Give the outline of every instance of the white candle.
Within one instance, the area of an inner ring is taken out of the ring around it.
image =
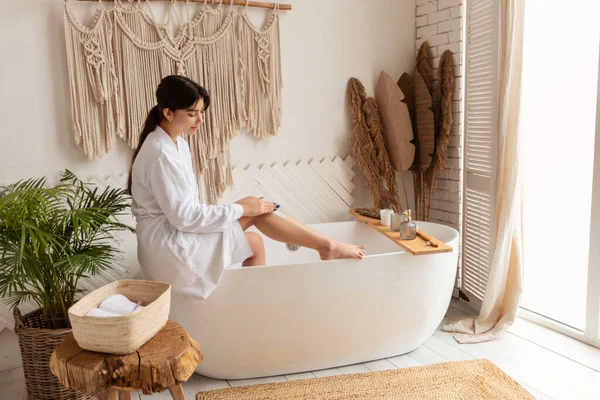
[[[390,226],[391,222],[391,215],[393,214],[393,210],[389,209],[382,209],[381,208],[380,213],[381,224],[386,226]]]

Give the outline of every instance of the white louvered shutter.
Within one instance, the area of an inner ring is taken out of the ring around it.
[[[498,59],[499,37],[499,8],[497,0],[472,0],[467,2],[466,71],[465,99],[466,103],[465,126],[465,167],[463,248],[462,291],[476,303],[480,303],[485,292],[492,258],[492,250],[495,221],[495,196],[498,125]]]

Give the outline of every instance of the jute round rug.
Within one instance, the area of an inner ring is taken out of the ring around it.
[[[326,377],[270,384],[264,384],[201,392],[197,396],[197,400],[343,400],[349,399],[380,400],[402,399],[413,400],[440,399],[481,400],[485,399],[520,400],[534,399],[534,397],[490,361],[485,359],[451,362],[425,366],[376,372]]]

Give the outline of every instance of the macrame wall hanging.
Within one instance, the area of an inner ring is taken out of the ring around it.
[[[281,126],[282,102],[281,94],[282,82],[279,33],[279,9],[291,9],[290,5],[271,4],[272,10],[263,29],[257,29],[247,15],[247,7],[254,5],[268,7],[269,3],[257,3],[235,0],[219,0],[216,7],[207,6],[214,0],[199,0],[204,3],[192,18],[186,3],[186,22],[179,14],[172,0],[166,22],[158,22],[153,13],[148,0],[123,3],[117,0],[111,8],[99,1],[94,23],[88,29],[78,22],[67,0],[65,4],[65,30],[72,103],[72,113],[76,142],[91,159],[99,157],[113,148],[117,136],[123,138],[131,148],[136,148],[148,112],[155,104],[155,91],[162,77],[174,74],[187,76],[207,88],[211,96],[211,106],[205,114],[205,121],[196,135],[187,137],[199,186],[203,177],[209,203],[215,204],[228,186],[232,184],[229,142],[241,129],[245,129],[261,140],[276,134]],[[171,34],[171,25],[175,25],[175,35]],[[243,5],[241,10],[233,5]]]
[[[241,56],[240,64],[244,69],[242,73],[242,93],[244,97],[244,111],[247,117],[247,128],[256,137],[262,139],[274,134],[281,127],[282,102],[281,95],[282,81],[280,55],[279,27],[278,6],[272,12],[264,28],[259,30],[254,27],[247,14],[245,7],[238,24],[239,52]]]
[[[65,6],[65,35],[67,51],[67,62],[69,73],[72,121],[76,144],[81,147],[90,159],[96,158],[113,149],[119,131],[118,126],[120,122],[120,108],[117,102],[118,90],[112,56],[112,24],[110,12],[103,8],[98,8],[92,23],[89,28],[84,26],[77,21],[70,8]]]

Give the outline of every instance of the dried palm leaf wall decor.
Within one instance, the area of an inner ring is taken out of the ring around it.
[[[413,128],[414,130],[415,122],[415,113],[414,90],[414,80],[408,73],[403,73],[399,79],[397,83],[403,94],[402,102],[406,105],[409,113]]]
[[[452,124],[452,107],[455,84],[452,54],[449,50],[444,52],[439,63],[438,72],[439,79],[435,91],[432,84],[432,61],[428,43],[424,42],[419,49],[413,78],[405,72],[397,83],[405,95],[404,102],[406,102],[410,113],[416,142],[416,150],[413,164],[410,169],[413,173],[415,205],[415,213],[418,219],[429,220],[430,216],[431,203],[436,176],[445,169],[447,158],[447,147],[450,140]]]
[[[363,106],[364,115],[371,139],[373,141],[377,163],[379,167],[379,175],[387,187],[383,191],[382,202],[390,205],[385,208],[391,208],[397,212],[402,212],[403,208],[399,200],[398,191],[394,169],[392,168],[384,139],[380,110],[376,101],[373,97],[368,97]]]
[[[404,94],[403,102],[406,104],[409,111],[413,133],[413,142],[415,146],[415,152],[412,165],[410,166],[409,170],[413,172],[413,181],[414,207],[413,211],[416,219],[418,216],[418,210],[417,206],[419,197],[418,196],[418,183],[417,178],[419,170],[420,151],[419,142],[416,129],[416,117],[415,94],[415,82],[413,77],[406,73],[403,73],[397,83],[398,86]]]
[[[447,148],[451,137],[453,96],[455,87],[454,71],[452,55],[450,51],[443,52],[438,69],[439,79],[435,88],[433,87],[432,64],[428,43],[424,42],[419,50],[413,78],[404,72],[396,84],[401,90],[390,90],[389,85],[390,77],[382,71],[376,86],[376,99],[367,97],[365,89],[361,82],[355,78],[351,78],[348,83],[348,94],[353,126],[350,136],[353,158],[364,174],[369,188],[374,198],[375,209],[391,208],[397,211],[403,210],[399,196],[394,173],[409,170],[413,172],[415,200],[414,211],[419,220],[429,220],[435,179],[445,168],[447,159]],[[407,208],[409,207],[408,197],[404,186]]]
[[[378,106],[373,98],[367,98],[366,91],[361,82],[355,78],[350,78],[347,89],[350,109],[352,116],[352,130],[350,134],[350,139],[352,146],[352,157],[363,173],[370,191],[374,198],[375,208],[390,208],[396,211],[403,211],[398,196],[398,191],[393,170],[390,164],[383,138],[381,121]]]
[[[416,134],[419,146],[419,151],[418,164],[413,167],[415,190],[417,194],[417,201],[415,205],[417,218],[422,220],[426,219],[425,212],[426,208],[425,199],[425,187],[424,174],[429,168],[431,164],[435,146],[435,121],[433,111],[433,102],[430,88],[432,80],[432,60],[429,46],[426,40],[421,46],[418,52],[414,75],[415,89],[414,95],[415,101],[415,106]]]
[[[424,173],[431,167],[435,146],[435,139],[434,118],[432,97],[427,87],[424,79],[418,71],[415,71],[415,99],[416,121],[417,131],[419,143],[419,162],[418,173]]]
[[[385,141],[385,147],[382,151],[386,151],[389,156],[390,163],[394,170],[401,173],[401,175],[407,208],[409,207],[408,197],[405,180],[402,172],[408,170],[411,166],[413,162],[415,154],[415,142],[410,114],[407,104],[403,101],[405,97],[404,94],[394,81],[385,71],[381,71],[375,87],[375,96],[377,104],[380,109],[381,118],[383,126],[383,137]],[[395,178],[393,171],[389,176]]]
[[[430,167],[434,150],[435,142],[435,135],[434,118],[432,98],[420,73],[415,70],[415,102],[417,135],[419,143],[419,164],[415,169],[417,176],[418,187],[417,192],[420,193],[420,203],[417,204],[417,215],[424,220],[425,201],[424,192],[425,187],[424,174]]]
[[[424,177],[430,188],[429,197],[429,206],[427,212],[427,218],[429,221],[429,213],[431,206],[431,199],[433,192],[435,177],[445,169],[447,158],[447,148],[451,138],[451,130],[453,122],[452,108],[455,85],[454,69],[452,55],[450,51],[446,50],[441,57],[438,69],[439,73],[439,78],[435,95],[434,107],[436,124],[435,150],[432,162]]]
[[[431,53],[429,45],[427,41],[424,41],[420,47],[417,56],[415,70],[420,73],[424,80],[427,88],[431,89],[431,85],[433,80],[432,71],[433,73],[432,60]]]

